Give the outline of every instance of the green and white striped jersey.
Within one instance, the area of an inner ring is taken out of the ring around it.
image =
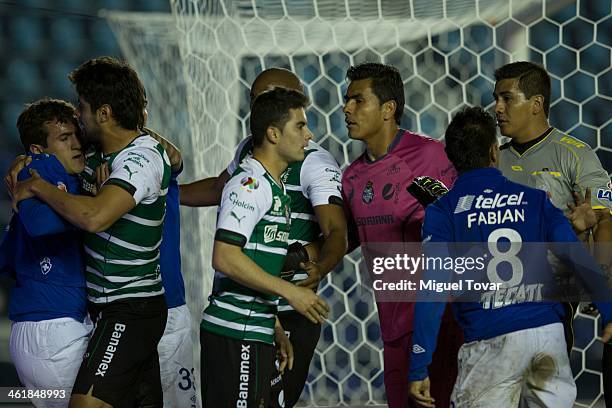
[[[285,191],[284,185],[279,185],[257,159],[250,157],[242,162],[224,188],[218,215],[215,240],[221,241],[242,247],[242,252],[269,274],[279,277],[286,254],[291,224],[289,198]],[[278,297],[257,291],[240,284],[225,276],[222,271],[216,271],[214,284],[209,306],[204,310],[201,328],[216,334],[240,340],[258,341],[273,344],[274,328]]]
[[[608,175],[594,151],[585,143],[552,127],[544,138],[520,155],[508,142],[500,148],[500,159],[499,170],[512,181],[549,192],[551,200],[555,206],[567,214],[569,210],[566,204],[574,202],[572,192],[577,191],[584,195],[585,189],[590,186],[592,193],[591,206],[596,209],[606,208],[612,210],[612,198],[610,192],[611,183]]]
[[[105,231],[97,233],[84,233],[87,289],[89,300],[96,303],[108,303],[119,299],[156,296],[164,293],[160,273],[159,258],[165,207],[165,201],[171,173],[168,156],[162,146],[154,139],[147,135],[141,135],[120,151],[105,156],[100,151],[88,155],[82,179],[82,188],[85,194],[92,194],[95,183],[95,168],[106,162],[109,166],[109,177],[103,185],[115,185],[121,187],[132,195],[136,205],[132,210],[125,214]]]
[[[327,151],[311,140],[305,152],[305,160],[291,163],[283,174],[282,179],[291,198],[291,216],[292,220],[289,243],[300,242],[303,246],[320,238],[321,232],[313,207],[320,205],[330,204],[334,199],[341,202],[341,171],[333,156]],[[238,145],[234,158],[227,168],[228,173],[232,174],[244,158],[252,156],[252,138],[249,136]],[[292,276],[291,281],[296,282],[306,279],[308,275],[300,269]],[[293,310],[286,300],[281,298],[277,309],[281,312]]]

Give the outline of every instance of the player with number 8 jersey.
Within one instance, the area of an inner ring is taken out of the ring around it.
[[[583,273],[591,293],[599,293],[598,285],[606,285],[603,278],[581,267],[589,258],[562,212],[554,206],[545,193],[510,181],[495,167],[499,159],[494,118],[480,108],[467,108],[454,117],[446,132],[446,151],[451,161],[460,174],[452,189],[427,208],[423,228],[423,237],[429,246],[451,242],[487,242],[493,258],[488,261],[487,275],[491,281],[502,282],[509,291],[523,282],[543,281],[552,275],[545,247],[536,243],[564,243],[564,249],[571,247],[580,258],[571,258],[553,246],[552,251]],[[451,400],[456,407],[480,406],[517,407],[523,399],[527,406],[572,407],[576,390],[566,350],[562,323],[564,309],[560,303],[538,299],[523,299],[518,295],[502,304],[487,303],[483,293],[482,302],[455,302],[451,305],[464,334],[465,342],[458,353],[459,369]],[[410,365],[411,397],[421,403],[430,403],[427,367],[431,361],[445,303],[418,301],[415,307],[413,346]],[[602,308],[604,324],[610,323],[612,316],[609,303],[598,303]],[[501,280],[496,269],[502,262],[511,265],[512,278],[506,272]],[[500,240],[513,243],[508,250],[498,251],[496,243]],[[442,271],[436,269],[425,272],[427,276],[441,276]],[[532,243],[523,252],[518,257],[518,250],[525,243]],[[521,262],[525,252],[529,254],[529,262]],[[598,268],[592,259],[591,271]],[[612,330],[611,323],[605,331]]]

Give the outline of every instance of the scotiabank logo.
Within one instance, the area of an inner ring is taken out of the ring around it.
[[[283,231],[278,231],[278,225],[267,225],[264,229],[264,243],[268,243],[276,240],[282,242],[288,242],[289,232]]]
[[[487,197],[483,195],[476,196],[472,195],[468,195],[460,197],[454,212],[456,214],[471,210],[473,205],[477,209],[491,209],[502,208],[510,206],[518,206],[526,203],[522,201],[524,193],[520,192],[519,194],[496,194],[492,197]]]

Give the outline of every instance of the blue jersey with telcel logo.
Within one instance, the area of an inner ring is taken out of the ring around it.
[[[84,266],[81,251],[80,232],[61,217],[46,204],[34,197],[21,201],[18,205],[19,213],[13,214],[1,247],[5,267],[17,282],[11,293],[9,304],[9,318],[13,321],[38,321],[64,317],[70,317],[82,322],[86,314],[86,300]],[[79,182],[77,177],[67,173],[61,163],[52,154],[32,155],[32,163],[18,174],[19,181],[29,178],[29,169],[35,169],[42,178],[61,189],[73,194],[79,194]]]
[[[167,304],[169,309],[180,306],[185,304],[185,290],[183,278],[181,272],[180,241],[180,229],[179,188],[177,178],[182,171],[182,165],[179,171],[171,173],[171,178],[166,199],[166,211],[164,221],[162,236],[162,242],[160,246],[160,267],[163,285]]]
[[[460,242],[497,242],[501,239],[512,242],[527,243],[575,243],[579,242],[570,224],[561,211],[554,206],[543,191],[530,188],[510,181],[494,168],[482,168],[461,174],[450,191],[427,208],[422,234],[424,242],[441,243]],[[531,302],[524,300],[495,306],[481,302],[454,302],[452,306],[458,323],[464,332],[465,342],[491,338],[512,332],[562,321],[564,314],[562,304],[555,302]],[[409,377],[411,381],[424,379],[434,351],[444,304],[439,302],[417,302],[415,309],[413,344]],[[522,266],[525,278],[533,277],[552,276],[552,269],[546,260],[546,251],[539,251],[543,254],[532,263]],[[605,323],[609,322],[612,315],[609,303],[598,303]],[[591,259],[581,244],[572,245],[583,259]]]

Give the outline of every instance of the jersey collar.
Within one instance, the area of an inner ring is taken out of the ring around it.
[[[487,167],[485,168],[480,168],[467,171],[460,174],[456,180],[455,185],[459,183],[468,183],[473,184],[475,178],[487,177],[502,176],[502,172],[498,169],[493,167]]]
[[[273,176],[272,176],[261,162],[254,157],[252,156],[244,159],[244,161],[247,161],[253,163],[253,166],[256,167],[262,176],[267,176],[268,179],[277,186],[284,191],[285,191],[285,187],[281,180],[281,182],[280,186],[276,181]]]
[[[385,154],[374,160],[369,159],[368,154],[364,152],[364,159],[365,163],[369,164],[377,162],[385,158],[399,143],[406,132],[404,129],[400,128],[399,127],[398,131],[394,137]]]
[[[510,142],[510,146],[520,157],[532,148],[544,140],[552,131],[554,127],[549,127],[543,134],[532,140],[525,143],[518,143],[513,140]]]

